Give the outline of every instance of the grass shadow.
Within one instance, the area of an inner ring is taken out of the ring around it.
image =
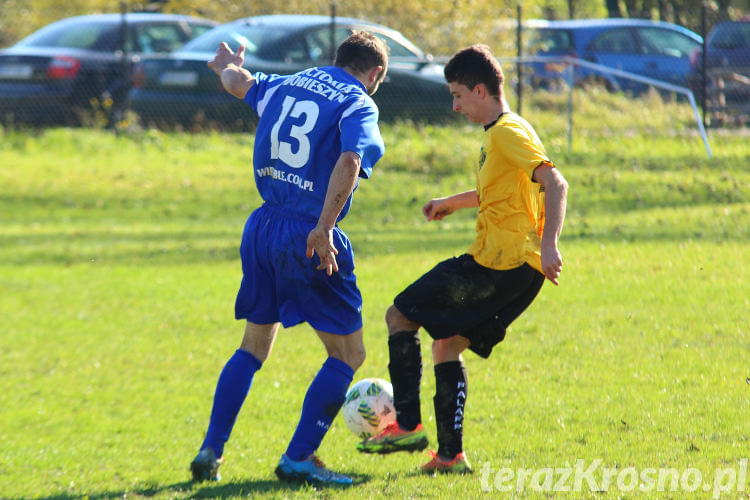
[[[337,491],[342,491],[362,485],[372,480],[369,475],[347,473],[353,480],[354,484],[350,486],[330,485],[309,485],[302,483],[291,483],[283,482],[273,479],[254,479],[235,482],[207,483],[199,483],[192,481],[186,481],[165,485],[150,485],[133,489],[76,494],[64,494],[36,497],[11,497],[6,500],[82,500],[106,500],[114,498],[127,498],[130,494],[139,497],[151,497],[172,492],[178,492],[184,494],[184,498],[191,499],[200,499],[205,498],[220,499],[235,498],[241,495],[252,496],[271,493],[292,493],[309,490],[324,491],[334,497]]]
[[[150,266],[168,265],[185,265],[224,262],[239,262],[240,233],[227,230],[167,231],[127,234],[113,234],[96,230],[72,235],[62,232],[40,235],[0,235],[0,257],[5,266],[52,265],[68,266],[85,263],[93,263],[101,265],[126,263]],[[452,255],[464,252],[471,244],[475,235],[473,228],[466,224],[457,224],[450,228],[426,227],[382,226],[377,229],[344,228],[352,243],[356,258],[365,258],[382,255],[398,255],[425,252],[438,252]],[[639,226],[632,224],[598,227],[572,221],[562,237],[564,241],[620,242],[681,242],[687,239],[715,242],[728,241],[749,241],[750,231],[734,229],[716,219],[712,225],[680,226],[668,224]]]

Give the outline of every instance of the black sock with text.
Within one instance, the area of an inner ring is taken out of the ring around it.
[[[467,393],[467,380],[465,368],[461,361],[447,361],[434,366],[436,381],[436,391],[434,402],[438,441],[438,455],[442,458],[452,459],[459,453],[463,451],[463,425],[465,405]]]

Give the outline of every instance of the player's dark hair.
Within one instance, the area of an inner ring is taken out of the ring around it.
[[[383,70],[378,78],[382,81],[385,76],[387,69],[389,53],[389,49],[384,40],[364,30],[354,30],[351,35],[338,46],[334,63],[336,67],[349,68],[355,72],[362,73],[376,66],[382,66]]]
[[[454,82],[463,85],[472,90],[479,84],[484,84],[491,95],[500,98],[503,91],[504,77],[502,69],[499,63],[491,52],[488,46],[480,44],[475,44],[459,51],[449,60],[444,69],[444,76],[448,83]]]

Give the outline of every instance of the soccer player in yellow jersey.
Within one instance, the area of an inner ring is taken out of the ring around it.
[[[557,245],[566,209],[567,182],[548,157],[540,140],[530,124],[510,109],[504,97],[502,69],[486,45],[473,45],[456,53],[447,64],[444,72],[453,100],[453,110],[484,126],[484,141],[476,166],[476,189],[429,201],[422,209],[427,221],[440,220],[458,209],[478,207],[475,240],[465,254],[441,262],[401,292],[386,312],[390,360],[389,369],[398,419],[379,434],[359,444],[358,450],[370,453],[386,453],[427,448],[428,439],[421,423],[420,388],[422,369],[419,328],[423,327],[433,339],[432,348],[436,381],[435,406],[438,450],[431,452],[432,459],[421,467],[423,472],[472,472],[463,449],[463,427],[467,382],[462,353],[467,348],[486,359],[495,345],[504,339],[507,327],[532,303],[546,278],[556,285],[562,269],[562,258]]]

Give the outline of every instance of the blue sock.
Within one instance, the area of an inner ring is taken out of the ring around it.
[[[301,418],[285,454],[292,460],[299,461],[305,459],[318,448],[345,399],[347,389],[352,380],[354,373],[351,367],[342,361],[330,356],[323,365],[308,389],[303,404]]]
[[[205,439],[200,449],[212,448],[217,458],[223,455],[224,445],[229,438],[237,416],[249,391],[255,372],[261,368],[262,364],[255,356],[247,351],[238,349],[228,361],[220,375],[217,383],[209,425]]]

